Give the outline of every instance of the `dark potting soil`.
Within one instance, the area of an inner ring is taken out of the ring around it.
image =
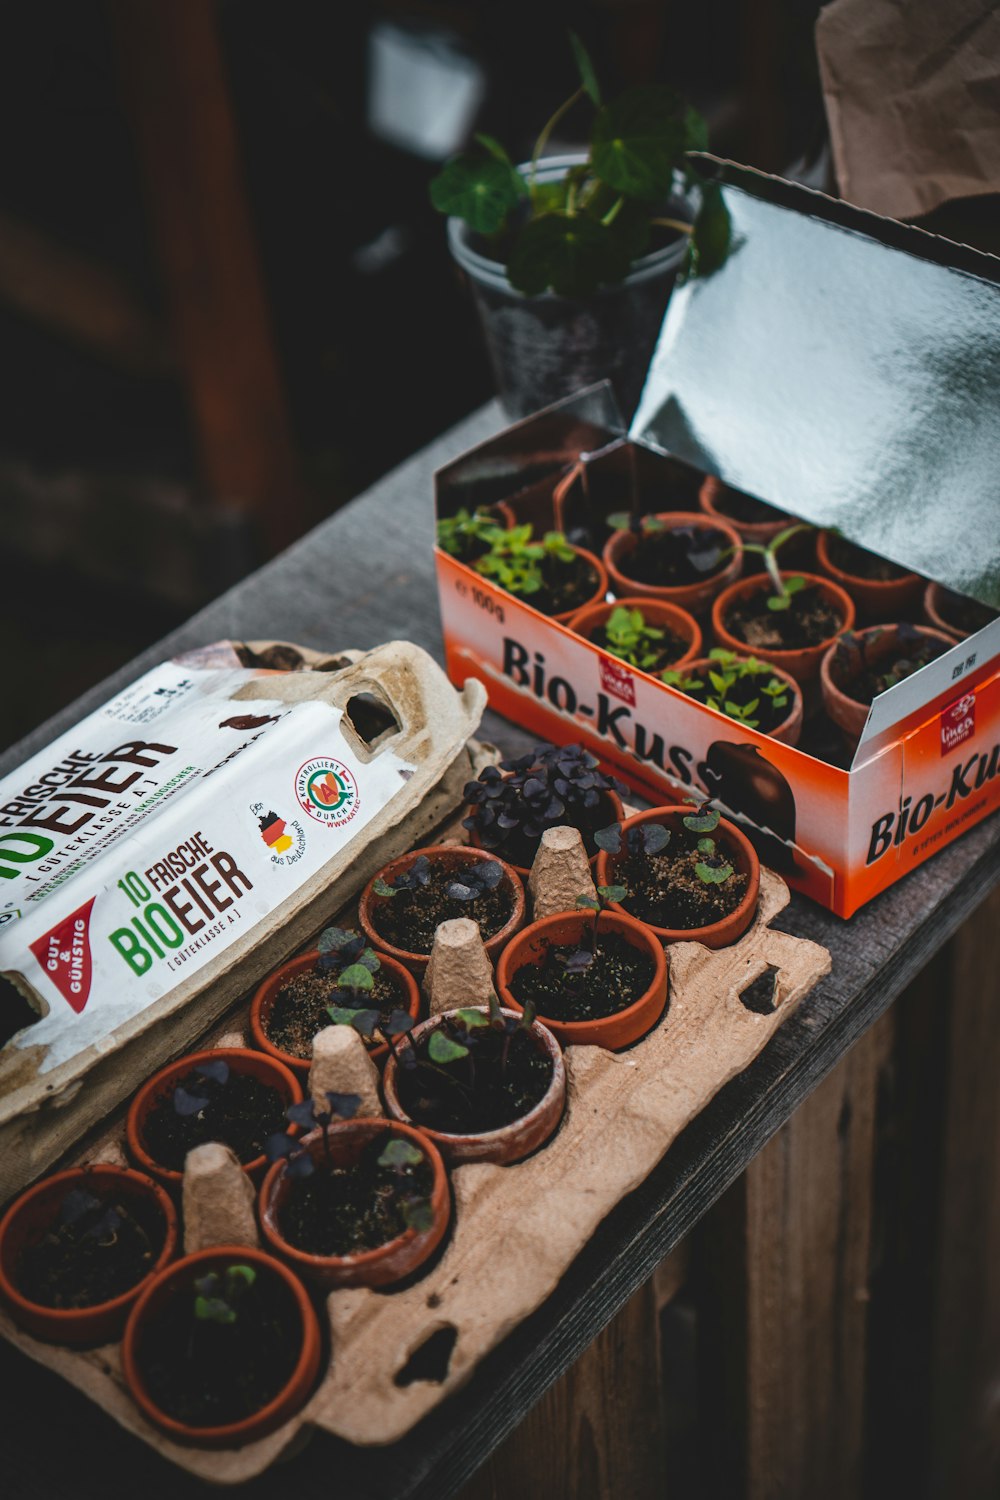
[[[662,639],[646,641],[636,653],[641,657],[648,650],[650,654],[655,653],[654,660],[640,669],[655,675],[672,666],[689,648],[690,642],[678,636],[665,625],[659,624],[654,627],[663,632]],[[615,656],[620,655],[609,642],[603,625],[588,637],[592,642]]]
[[[505,1065],[503,1059],[505,1038],[500,1032],[480,1028],[470,1036],[459,1030],[445,1033],[465,1045],[472,1043],[470,1055],[447,1065],[431,1064],[427,1059],[426,1040],[421,1040],[418,1065],[415,1069],[398,1068],[396,1075],[397,1092],[403,1109],[416,1124],[451,1134],[481,1134],[501,1128],[526,1115],[541,1101],[551,1084],[553,1068],[551,1060],[525,1030],[518,1030],[510,1037]]]
[[[765,603],[772,590],[769,586],[730,607],[723,624],[731,635],[757,651],[796,650],[818,645],[835,637],[844,628],[844,622],[838,609],[826,599],[818,587],[811,585],[794,594],[789,608],[781,611],[771,611]]]
[[[599,579],[592,566],[584,558],[574,557],[572,562],[564,563],[553,557],[546,557],[541,564],[543,587],[536,592],[517,596],[545,615],[553,616],[580,608],[593,597]]]
[[[377,1159],[393,1136],[388,1131],[366,1144],[356,1164],[327,1168],[319,1157],[313,1175],[293,1180],[278,1217],[281,1233],[290,1244],[307,1253],[325,1256],[353,1255],[377,1248],[402,1235],[408,1227],[402,1210],[406,1198],[429,1199],[433,1185],[433,1169],[427,1158],[400,1170],[379,1166]]]
[[[620,1012],[639,999],[652,982],[655,971],[653,960],[616,933],[602,935],[599,930],[591,964],[578,974],[566,974],[566,959],[578,951],[578,944],[550,945],[541,964],[527,964],[513,975],[509,988],[521,1005],[533,1002],[540,1018],[566,1022],[600,1019]]]
[[[845,681],[836,678],[837,684],[845,694],[858,703],[870,704],[877,695],[913,674],[929,662],[935,660],[951,648],[943,641],[922,637],[863,668],[857,675]]]
[[[151,1270],[163,1246],[166,1228],[162,1213],[151,1203],[123,1201],[112,1194],[67,1223],[56,1222],[38,1239],[24,1246],[17,1265],[14,1281],[24,1296],[40,1306],[67,1311],[92,1307],[113,1300],[135,1287]],[[64,1212],[68,1210],[70,1194],[64,1201]]]
[[[681,841],[680,831],[672,827],[670,844],[660,855],[629,855],[616,866],[615,877],[628,887],[629,893],[620,904],[633,916],[658,927],[679,930],[711,925],[725,918],[741,904],[747,885],[748,875],[736,871],[722,883],[705,883],[696,872],[696,865],[706,857],[695,848],[697,836],[683,829],[685,848],[678,847]],[[719,851],[724,857],[725,849],[720,845]]]
[[[285,1100],[277,1089],[232,1069],[224,1086],[193,1071],[180,1080],[180,1086],[190,1094],[209,1099],[207,1105],[198,1113],[182,1116],[173,1108],[172,1091],[162,1097],[148,1114],[142,1130],[144,1144],[151,1157],[168,1170],[183,1171],[186,1154],[196,1146],[209,1142],[221,1142],[232,1149],[242,1164],[264,1155],[264,1144],[268,1136],[285,1128]]]
[[[514,896],[507,881],[467,902],[447,897],[446,888],[451,881],[461,878],[462,869],[453,865],[435,864],[432,860],[430,881],[427,885],[399,891],[394,897],[374,898],[371,909],[371,920],[380,937],[399,950],[419,954],[430,954],[436,929],[441,922],[460,917],[467,917],[477,922],[484,942],[499,931],[511,917],[514,907]]]
[[[774,523],[785,521],[789,524],[794,524],[794,520],[786,513],[753,496],[724,485],[715,495],[713,501],[714,508],[725,517],[749,524]]]
[[[287,1286],[258,1268],[256,1282],[240,1297],[234,1323],[219,1323],[194,1317],[195,1289],[179,1290],[140,1337],[137,1360],[150,1397],[164,1413],[187,1425],[200,1428],[226,1425],[246,1419],[269,1403],[288,1382],[296,1366],[301,1345],[301,1315]]]
[[[941,616],[955,629],[968,635],[976,633],[997,618],[997,611],[969,597],[947,590],[941,590],[938,596],[938,610]]]
[[[373,987],[356,999],[352,992],[338,989],[336,973],[315,971],[300,973],[279,990],[264,1029],[269,1039],[276,1047],[292,1056],[306,1060],[311,1059],[313,1041],[317,1033],[332,1023],[327,1008],[333,1006],[353,1008],[360,1007],[378,1009],[382,1021],[387,1022],[393,1010],[405,1008],[405,998],[401,987],[387,970],[380,968],[373,975]]]
[[[893,581],[907,576],[907,570],[860,547],[841,536],[831,535],[827,537],[827,553],[832,564],[847,575],[870,581]]]
[[[602,794],[596,808],[588,808],[567,806],[565,813],[560,819],[560,824],[575,827],[581,834],[589,857],[599,853],[594,838],[594,833],[609,826],[618,816],[617,810],[610,805],[606,795]],[[527,837],[520,827],[509,831],[506,838],[491,851],[509,863],[522,869],[530,869],[538,850],[541,837],[532,839]],[[503,832],[495,828],[490,832]]]
[[[703,582],[726,568],[732,560],[726,553],[728,543],[722,534],[703,527],[693,528],[686,527],[642,533],[635,548],[618,559],[617,566],[621,573],[642,583],[664,587],[679,587]]]
[[[741,678],[726,689],[724,699],[715,689],[707,675],[699,673],[696,680],[704,682],[704,688],[697,690],[679,689],[695,701],[705,705],[711,697],[717,703],[730,702],[743,709],[756,699],[756,704],[749,718],[737,721],[757,729],[768,735],[789,717],[794,705],[791,689],[786,689],[783,707],[775,707],[775,700],[761,692],[761,684],[771,682],[772,678],[762,674],[756,678]]]

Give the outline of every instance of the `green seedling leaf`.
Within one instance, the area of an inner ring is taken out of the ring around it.
[[[683,819],[683,825],[694,833],[710,833],[718,827],[720,820],[720,814],[714,809],[708,809],[687,815]]]
[[[377,1159],[379,1166],[400,1170],[406,1167],[418,1165],[424,1159],[423,1154],[411,1141],[397,1137],[390,1141]]]
[[[248,1265],[240,1263],[229,1266],[226,1271],[225,1278],[226,1293],[229,1297],[241,1295],[253,1286],[257,1278],[257,1274],[254,1268]]]
[[[425,1232],[431,1228],[434,1222],[433,1208],[430,1199],[409,1199],[402,1204],[402,1215],[407,1227],[419,1233]]]
[[[456,1015],[467,1031],[490,1026],[490,1017],[480,1009],[467,1008],[456,1011]]]
[[[773,611],[785,611],[789,609],[791,605],[791,594],[785,594],[783,595],[772,595],[767,598],[767,607]]]
[[[698,851],[705,854],[713,854],[716,848],[715,841],[708,837],[697,840],[697,847]]]
[[[433,1032],[430,1038],[428,1046],[428,1055],[433,1062],[443,1064],[456,1061],[468,1055],[469,1049],[463,1045],[448,1038],[439,1028]]]
[[[624,885],[609,885],[598,887],[598,891],[602,899],[608,903],[619,903],[625,899],[629,894],[628,887]]]
[[[491,154],[482,157],[466,154],[449,161],[430,185],[431,203],[440,213],[460,217],[476,232],[487,236],[495,234],[504,226],[509,212],[518,203],[523,191],[523,182],[508,161]]]
[[[332,1024],[352,1025],[364,1038],[371,1038],[379,1019],[379,1013],[376,1009],[340,1007],[331,1005],[326,1008]]]
[[[727,863],[717,866],[711,866],[703,862],[698,862],[695,867],[696,874],[704,882],[710,884],[721,884],[733,874],[733,867]]]
[[[592,134],[592,160],[595,173],[605,183],[627,197],[653,203],[666,198],[672,185],[675,166],[684,145],[685,131],[677,97],[669,90],[653,85],[643,85],[628,90],[614,103],[599,110]]]
[[[707,277],[722,267],[730,252],[732,236],[731,220],[718,183],[703,183],[701,187],[702,199],[690,240],[687,270],[690,276]]]
[[[610,228],[585,216],[562,213],[547,213],[529,222],[524,228],[508,264],[508,277],[514,287],[529,295],[536,295],[550,288],[558,295],[581,300],[591,295],[601,285],[622,280],[629,269],[629,255]]]
[[[337,982],[338,988],[349,989],[357,991],[373,989],[374,982],[371,970],[365,963],[358,962],[343,970],[339,976]]]
[[[224,1325],[236,1323],[237,1315],[234,1309],[221,1297],[211,1297],[197,1296],[194,1311],[196,1319]]]
[[[595,71],[590,57],[577,34],[570,29],[569,39],[583,88],[596,107],[601,107],[601,94]]]
[[[620,824],[616,823],[606,828],[595,831],[592,838],[598,848],[612,854],[618,854],[622,846],[622,832]]]
[[[594,898],[587,895],[579,895],[576,901],[576,907],[597,912],[601,910],[600,902]]]
[[[806,580],[802,576],[796,575],[783,579],[784,587],[787,594],[793,595],[802,591],[806,586]]]
[[[381,897],[393,898],[397,893],[394,887],[388,884],[379,876],[373,883],[373,893]]]

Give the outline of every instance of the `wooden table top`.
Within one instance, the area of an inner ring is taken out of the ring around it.
[[[845,922],[796,895],[774,925],[824,944],[832,953],[834,967],[749,1069],[728,1085],[687,1129],[647,1181],[608,1216],[548,1302],[483,1362],[468,1384],[394,1447],[364,1450],[318,1435],[296,1456],[240,1489],[245,1496],[293,1495],[302,1500],[447,1500],[519,1421],[545,1388],[566,1369],[827,1073],[1000,880],[1000,818],[993,815]],[[1,775],[153,665],[177,651],[225,637],[286,639],[322,649],[369,648],[394,637],[412,640],[443,661],[432,548],[433,470],[505,425],[493,402],[432,443],[318,528],[1,756]],[[58,1379],[2,1345],[0,1351],[3,1491],[12,1500],[112,1500],[119,1495],[154,1500],[181,1500],[208,1492],[208,1487],[171,1466]],[[482,732],[507,750],[532,742],[521,730],[488,713]]]

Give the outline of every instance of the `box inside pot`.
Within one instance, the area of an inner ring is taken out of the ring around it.
[[[706,472],[817,525],[835,526],[858,544],[992,606],[1000,605],[1000,506],[986,458],[1000,435],[1000,261],[746,170],[715,164],[733,223],[733,249],[721,270],[674,293],[633,428],[625,434],[606,387],[597,387],[513,427],[444,468],[437,476],[438,515],[501,500],[539,532],[554,524],[601,550],[608,514],[637,504],[644,511],[695,510]],[[497,710],[553,741],[582,740],[655,802],[709,794],[752,832],[764,858],[793,885],[844,917],[993,809],[1000,799],[1000,619],[876,699],[852,761],[808,737],[794,749],[736,723],[607,654],[439,550],[437,564],[448,667],[454,681],[478,676]]]

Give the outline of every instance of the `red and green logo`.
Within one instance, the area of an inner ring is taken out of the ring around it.
[[[312,818],[329,826],[340,827],[351,821],[357,813],[360,803],[359,791],[355,777],[348,767],[335,759],[324,757],[309,760],[298,770],[295,780],[295,791],[300,807]]]

